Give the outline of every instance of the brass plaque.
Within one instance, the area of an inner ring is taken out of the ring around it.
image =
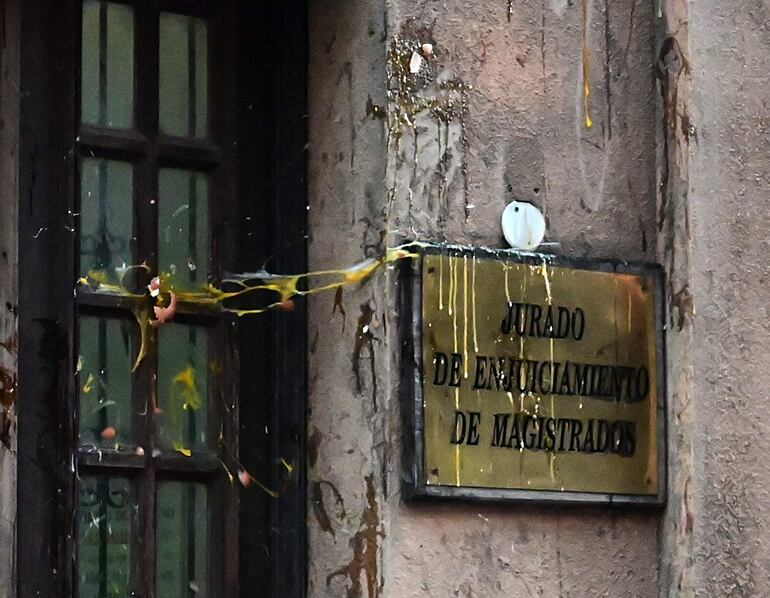
[[[660,407],[661,327],[659,323],[659,269],[605,264],[576,266],[567,260],[544,256],[519,257],[510,253],[501,256],[469,250],[426,252],[416,271],[420,300],[413,309],[421,320],[415,358],[421,357],[418,394],[422,395],[421,413],[418,404],[417,453],[421,458],[418,484],[428,491],[442,488],[515,490],[524,492],[566,493],[590,501],[584,494],[618,495],[647,497],[647,502],[659,502],[663,485]]]

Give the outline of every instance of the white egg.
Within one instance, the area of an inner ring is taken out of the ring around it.
[[[539,246],[545,236],[545,220],[540,211],[533,205],[527,202],[513,201],[504,210],[502,216],[502,227],[504,236],[509,245],[516,249],[533,250]]]

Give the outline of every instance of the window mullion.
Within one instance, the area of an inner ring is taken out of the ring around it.
[[[236,74],[238,61],[238,45],[232,42],[233,33],[239,29],[235,2],[224,3],[211,19],[211,36],[209,62],[210,131],[213,141],[222,151],[221,161],[212,178],[211,213],[212,238],[211,251],[212,272],[218,281],[223,277],[225,268],[237,268],[236,232],[239,219],[237,155],[237,121],[238,107]],[[219,424],[224,459],[238,468],[239,372],[238,356],[235,352],[237,329],[226,324],[218,327],[214,337],[214,346],[220,348],[223,375],[214,378],[210,392],[212,408],[217,412],[211,419]],[[211,529],[211,547],[222,557],[223,567],[217,574],[221,575],[223,592],[219,595],[236,595],[240,593],[239,572],[239,527],[238,484],[227,484],[225,476],[221,476],[213,495],[223,518],[220,522],[221,530]]]
[[[139,261],[147,263],[153,272],[157,271],[157,225],[158,213],[157,190],[158,166],[158,90],[159,69],[158,62],[159,28],[158,20],[159,14],[152,2],[142,2],[137,11],[137,34],[140,41],[136,45],[137,78],[140,83],[137,87],[137,122],[139,130],[147,141],[147,152],[144,158],[138,165],[137,193],[135,199],[135,217],[138,233]]]
[[[137,34],[136,53],[137,77],[136,120],[138,129],[147,141],[147,153],[137,165],[136,191],[134,201],[138,248],[138,262],[147,264],[153,273],[157,272],[157,233],[158,211],[157,191],[158,169],[158,59],[159,31],[157,3],[148,0],[137,4]],[[155,379],[157,368],[157,335],[150,331],[146,356],[134,377],[134,408],[137,413],[143,413],[143,449],[145,453],[146,467],[141,476],[139,488],[139,507],[143,523],[140,546],[141,563],[137,588],[139,595],[154,598],[155,594],[156,547],[155,542],[157,482],[153,455],[155,448],[153,417],[157,402]]]

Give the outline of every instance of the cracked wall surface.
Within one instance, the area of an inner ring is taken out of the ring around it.
[[[507,5],[504,0],[430,2],[321,0],[310,4],[310,139],[309,252],[312,269],[349,264],[407,238],[501,247],[500,214],[511,198],[532,201],[545,212],[553,251],[570,255],[645,261],[658,260],[656,169],[658,95],[654,70],[657,24],[652,3],[638,1],[550,0]],[[309,596],[652,596],[657,594],[659,512],[570,507],[480,506],[467,503],[410,504],[402,502],[399,475],[402,432],[397,395],[399,349],[395,337],[395,281],[390,271],[360,287],[310,301]],[[416,73],[411,73],[411,52],[428,43]],[[583,70],[586,65],[590,88],[586,110]]]

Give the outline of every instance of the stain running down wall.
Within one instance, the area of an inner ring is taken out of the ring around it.
[[[651,2],[590,0],[402,2],[320,0],[310,5],[310,268],[334,268],[412,238],[500,247],[499,219],[505,204],[514,198],[534,202],[546,215],[552,251],[580,257],[655,261],[657,248],[655,179],[657,99],[653,69],[656,23]],[[400,497],[399,348],[395,338],[395,277],[388,270],[362,286],[310,299],[310,426],[313,450],[309,472],[310,596],[377,596],[606,595],[649,596],[656,595],[658,513],[594,508],[475,506],[468,503],[405,504]]]

